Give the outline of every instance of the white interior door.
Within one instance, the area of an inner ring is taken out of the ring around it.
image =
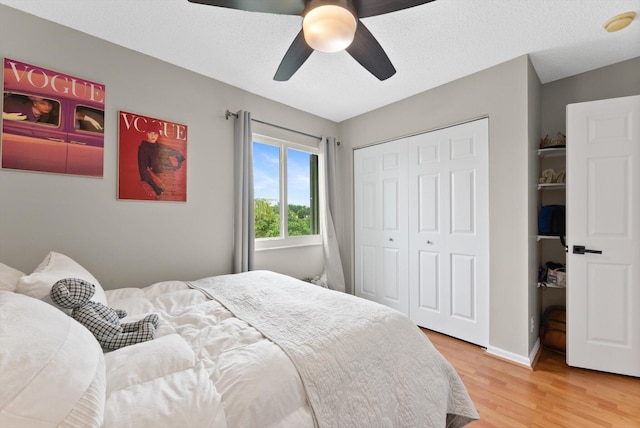
[[[488,118],[410,137],[409,140],[409,223],[410,317],[418,325],[486,347],[489,340],[489,268],[488,173]]]
[[[580,367],[640,377],[640,235],[640,96],[629,97],[567,105],[567,241],[569,248],[567,258],[567,364]]]
[[[392,142],[355,150],[354,155],[355,239],[355,294],[391,307],[408,315],[407,214],[406,140],[398,140]]]

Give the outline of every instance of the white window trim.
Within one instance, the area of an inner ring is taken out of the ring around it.
[[[298,236],[283,238],[255,238],[255,250],[257,251],[298,247],[311,246],[318,246],[322,245],[321,235],[316,235]]]
[[[261,134],[252,134],[252,142],[256,142],[280,147],[280,165],[284,167],[280,177],[280,201],[281,207],[288,207],[288,199],[287,190],[288,178],[287,149],[292,149],[307,152],[312,154],[319,155],[319,149],[318,144],[312,146],[266,136]],[[322,245],[322,238],[320,233],[315,235],[278,237],[262,238],[254,238],[255,249],[259,251],[266,250],[308,246],[317,246]],[[287,220],[287,215],[280,215],[280,230],[286,234],[287,228],[285,223]]]

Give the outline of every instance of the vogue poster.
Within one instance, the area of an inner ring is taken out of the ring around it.
[[[12,59],[4,58],[4,73],[1,159],[3,168],[10,169],[79,175],[103,178],[105,86],[101,84]]]
[[[118,174],[118,199],[170,201],[186,202],[187,156],[187,126],[168,121],[127,112],[119,111],[119,151]]]

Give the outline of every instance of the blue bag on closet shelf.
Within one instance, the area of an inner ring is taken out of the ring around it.
[[[542,235],[561,236],[565,235],[565,205],[542,205],[539,214],[538,223],[539,233]]]

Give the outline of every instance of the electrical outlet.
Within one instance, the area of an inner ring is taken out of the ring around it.
[[[535,323],[534,318],[532,315],[530,322],[530,332],[533,333],[534,331]]]

